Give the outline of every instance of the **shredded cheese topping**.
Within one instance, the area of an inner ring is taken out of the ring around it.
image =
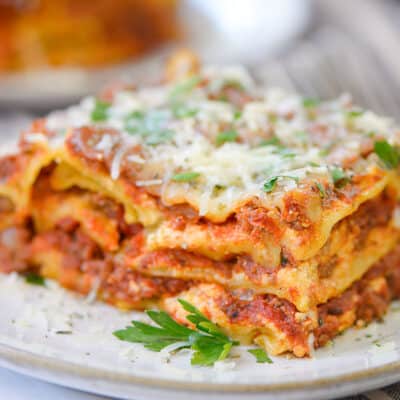
[[[182,82],[161,84],[153,87],[134,90],[123,90],[115,94],[113,101],[107,104],[91,97],[84,100],[77,106],[51,114],[47,121],[47,128],[61,135],[72,128],[86,125],[117,129],[119,136],[104,134],[93,148],[106,156],[113,155],[109,174],[114,181],[120,177],[123,163],[139,165],[136,182],[138,187],[159,186],[159,194],[166,205],[187,202],[197,208],[201,215],[227,215],[230,210],[250,198],[271,199],[302,184],[305,180],[325,184],[334,184],[333,168],[340,168],[347,177],[365,171],[379,161],[371,149],[374,140],[383,139],[392,144],[399,143],[399,132],[391,120],[353,106],[348,94],[330,102],[321,102],[273,89],[259,88],[242,68],[204,68],[199,74]],[[33,142],[43,140],[39,133],[29,135],[28,139]],[[139,145],[141,150],[140,154],[130,154],[129,149]],[[173,180],[177,173],[183,179]],[[58,145],[60,141],[49,139]]]

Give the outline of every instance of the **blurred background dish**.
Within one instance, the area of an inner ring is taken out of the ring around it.
[[[228,62],[253,64],[275,53],[305,30],[310,19],[310,5],[308,0],[250,0],[246,1],[236,0],[102,0],[98,1],[80,0],[5,0],[0,2],[0,106],[12,108],[21,107],[40,110],[63,106],[97,90],[108,81],[116,78],[140,81],[156,76],[161,62],[174,48],[187,47],[197,52],[204,61],[213,63]]]

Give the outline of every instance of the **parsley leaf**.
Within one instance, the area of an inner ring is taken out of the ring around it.
[[[247,351],[254,356],[256,359],[258,364],[259,363],[267,363],[272,364],[273,362],[265,351],[265,350],[261,348],[256,348],[258,349],[251,349]]]
[[[91,113],[91,120],[94,122],[101,122],[107,120],[108,116],[108,111],[111,106],[111,104],[97,99],[95,105],[95,106]]]
[[[277,176],[270,178],[269,180],[265,182],[263,186],[263,190],[267,193],[269,193],[273,191],[276,185],[278,178]]]
[[[270,193],[271,192],[275,189],[277,182],[279,178],[290,179],[294,180],[297,184],[300,178],[296,177],[283,175],[279,176],[276,176],[272,177],[264,183],[263,188],[263,189],[266,193]]]
[[[283,147],[281,142],[278,137],[277,138],[276,136],[269,139],[265,139],[260,142],[259,146],[274,146]]]
[[[217,135],[216,140],[217,145],[221,145],[225,143],[226,142],[235,142],[238,137],[238,133],[236,131],[232,130],[228,130],[220,133]]]
[[[174,133],[171,129],[166,129],[166,126],[171,114],[168,110],[153,110],[146,113],[139,111],[134,111],[125,118],[125,129],[129,134],[142,136],[146,144],[151,145],[155,145],[166,142],[172,139]]]
[[[25,274],[25,281],[30,284],[35,285],[42,286],[46,286],[45,283],[45,278],[33,272],[27,272],[29,273]]]
[[[400,154],[399,150],[395,147],[390,144],[385,140],[375,142],[374,146],[374,150],[380,159],[388,169],[392,169],[396,168],[399,164],[400,160]]]
[[[242,116],[242,111],[237,110],[237,111],[234,112],[234,120],[237,120],[241,118]]]
[[[363,115],[364,111],[362,110],[351,110],[346,112],[346,116],[350,118],[355,118],[360,116]]]
[[[195,325],[196,330],[187,327],[178,323],[169,316],[166,312],[160,311],[147,311],[147,314],[157,326],[150,325],[139,321],[132,321],[132,325],[113,333],[118,339],[129,342],[142,343],[145,348],[157,352],[172,344],[177,343],[179,347],[174,349],[174,352],[188,347],[194,351],[191,360],[192,365],[200,365],[207,366],[212,365],[217,361],[223,360],[228,356],[232,346],[237,345],[238,342],[233,341],[222,332],[218,326],[209,320],[195,307],[186,301],[179,299],[179,303],[188,313],[186,319]]]
[[[179,173],[172,176],[172,181],[179,182],[189,182],[194,180],[200,176],[201,174],[197,172],[182,172],[184,173]]]
[[[175,100],[190,93],[201,81],[200,77],[196,75],[194,75],[180,82],[173,88],[169,94],[170,99],[174,101]]]
[[[316,182],[315,184],[319,192],[321,198],[325,198],[326,196],[326,192],[325,188],[320,182]]]
[[[198,113],[198,109],[191,108],[185,105],[180,103],[177,103],[172,106],[172,112],[175,117],[181,119],[192,117],[193,117]]]
[[[304,98],[303,101],[303,106],[306,108],[313,108],[317,106],[320,102],[319,100],[312,98]]]
[[[335,188],[341,188],[345,186],[346,184],[350,182],[350,177],[346,175],[346,173],[340,168],[336,167],[331,170],[331,174]]]

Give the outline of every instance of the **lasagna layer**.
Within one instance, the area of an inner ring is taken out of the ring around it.
[[[393,122],[354,105],[347,96],[327,103],[258,87],[244,70],[203,68],[186,53],[183,59],[173,61],[167,72],[168,79],[146,87],[126,86],[83,100],[80,104],[37,121],[22,135],[17,152],[0,158],[0,268],[3,272],[32,270],[78,292],[92,295],[125,309],[156,305],[167,310],[180,321],[183,315],[176,298],[185,297],[235,338],[259,343],[272,353],[293,352],[297,357],[309,354],[310,335],[314,334],[317,347],[347,327],[381,316],[390,300],[397,296],[400,185],[400,132]]]
[[[257,343],[273,355],[289,352],[299,357],[309,354],[313,336],[315,348],[322,346],[339,333],[353,325],[360,327],[373,320],[382,318],[391,300],[400,297],[400,244],[378,262],[359,280],[343,293],[307,313],[299,312],[292,303],[271,294],[257,294],[248,289],[228,290],[221,285],[169,278],[156,278],[143,275],[115,262],[111,254],[105,254],[97,244],[83,232],[78,222],[71,219],[64,219],[59,221],[53,230],[33,235],[29,224],[24,227],[9,227],[0,234],[0,256],[2,272],[33,270],[47,278],[56,279],[62,286],[82,294],[95,295],[100,299],[123,309],[142,309],[153,306],[163,308],[180,322],[185,323],[185,313],[176,300],[181,297],[199,308],[209,319],[218,324],[228,334],[244,343]]]
[[[4,189],[4,206],[12,209],[16,219],[31,218],[37,232],[44,232],[54,227],[58,220],[72,216],[80,223],[83,230],[105,251],[114,253],[119,263],[148,276],[195,280],[221,284],[230,289],[247,288],[259,293],[274,294],[291,302],[300,310],[304,312],[338,295],[366,272],[369,267],[392,248],[398,239],[400,231],[395,220],[398,192],[393,179],[372,198],[365,201],[352,213],[338,222],[332,227],[329,238],[314,256],[304,260],[297,260],[287,248],[281,249],[264,237],[265,233],[276,229],[266,209],[248,205],[242,208],[242,216],[236,216],[218,224],[201,219],[193,211],[178,207],[167,209],[159,207],[165,222],[155,226],[148,226],[134,219],[127,218],[125,204],[118,201],[113,191],[96,190],[96,186],[80,185],[75,172],[73,183],[61,175],[66,173],[66,165],[53,160],[45,153],[38,155],[34,153],[13,158],[6,180],[14,182],[19,175],[17,166],[25,163],[30,156],[35,167],[35,179],[24,196],[6,197]],[[278,251],[278,264],[264,262],[257,257],[257,237],[261,247],[264,253]],[[156,235],[166,237],[156,246],[153,241]],[[39,156],[45,159],[45,167],[37,168]],[[203,240],[210,250],[204,251]],[[221,246],[229,246],[221,250]]]

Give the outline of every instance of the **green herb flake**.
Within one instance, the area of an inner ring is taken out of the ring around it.
[[[244,85],[239,81],[234,79],[226,79],[223,84],[223,87],[226,88],[232,88],[240,91],[244,91],[245,89]]]
[[[30,284],[40,286],[46,286],[45,282],[45,278],[33,272],[27,272],[29,273],[25,274],[25,281]]]
[[[383,162],[386,168],[391,169],[397,168],[399,164],[400,160],[400,154],[399,150],[395,147],[391,145],[385,140],[381,140],[374,143],[374,152],[378,155],[379,159]]]
[[[320,102],[319,100],[312,98],[304,98],[303,101],[303,106],[306,108],[315,108]]]
[[[346,116],[349,118],[356,118],[364,114],[364,111],[362,110],[349,110],[351,111],[346,111]]]
[[[303,143],[308,141],[309,137],[308,133],[304,131],[297,131],[296,133],[295,131],[295,136],[299,139],[300,139],[301,143],[302,141]]]
[[[235,142],[238,137],[238,133],[236,131],[232,130],[228,130],[220,133],[217,135],[216,140],[217,145],[221,145],[227,142]]]
[[[190,118],[196,116],[198,112],[198,110],[187,106],[186,105],[177,103],[178,104],[173,105],[172,108],[172,112],[174,116],[175,117],[179,119]]]
[[[263,188],[264,192],[269,193],[273,191],[275,189],[277,182],[279,178],[287,179],[291,179],[295,181],[297,183],[299,182],[299,178],[298,177],[282,175],[280,176],[276,176],[272,177],[264,183]]]
[[[111,104],[97,99],[95,105],[95,106],[91,113],[91,120],[94,122],[99,122],[106,121],[108,117],[108,111],[111,106]]]
[[[194,180],[198,178],[201,174],[196,172],[185,172],[181,173],[178,173],[171,177],[172,181],[179,182],[189,182]]]
[[[283,147],[281,142],[278,137],[273,137],[269,139],[265,139],[260,142],[259,146],[272,146]]]
[[[278,178],[277,176],[270,178],[269,180],[264,183],[263,188],[264,192],[269,193],[273,191],[275,189]]]
[[[170,130],[163,130],[161,131],[157,131],[150,133],[146,136],[145,143],[149,145],[156,145],[167,142],[173,138],[174,132]]]
[[[146,349],[158,352],[170,345],[176,343],[181,343],[179,347],[174,349],[175,352],[185,348],[188,348],[194,351],[191,360],[192,365],[212,366],[215,362],[225,359],[229,354],[232,346],[240,344],[232,340],[223,333],[219,327],[208,319],[194,306],[182,299],[177,299],[187,314],[186,319],[196,327],[196,330],[187,327],[178,323],[169,316],[166,312],[160,311],[147,311],[146,313],[157,326],[152,325],[137,321],[132,321],[132,325],[118,331],[114,332],[114,336],[123,341],[138,343],[142,343]]]
[[[319,192],[320,196],[322,199],[326,197],[326,192],[325,188],[320,182],[316,182],[315,184]]]
[[[343,171],[343,169],[336,167],[331,170],[331,174],[334,185],[337,188],[341,188],[345,186],[345,185],[351,181],[350,177],[346,175],[345,171]]]
[[[383,346],[382,345],[379,340],[380,339],[376,339],[372,342],[375,346],[379,347]]]
[[[185,96],[191,92],[201,81],[200,77],[196,75],[194,75],[178,83],[171,91],[169,95],[169,96],[171,100],[175,100],[178,98]]]
[[[242,111],[238,110],[234,112],[234,120],[238,120],[239,119],[242,117]]]
[[[264,349],[259,348],[255,349],[251,349],[247,351],[254,356],[256,359],[258,364],[259,363],[265,363],[272,364],[273,362],[265,351]]]

